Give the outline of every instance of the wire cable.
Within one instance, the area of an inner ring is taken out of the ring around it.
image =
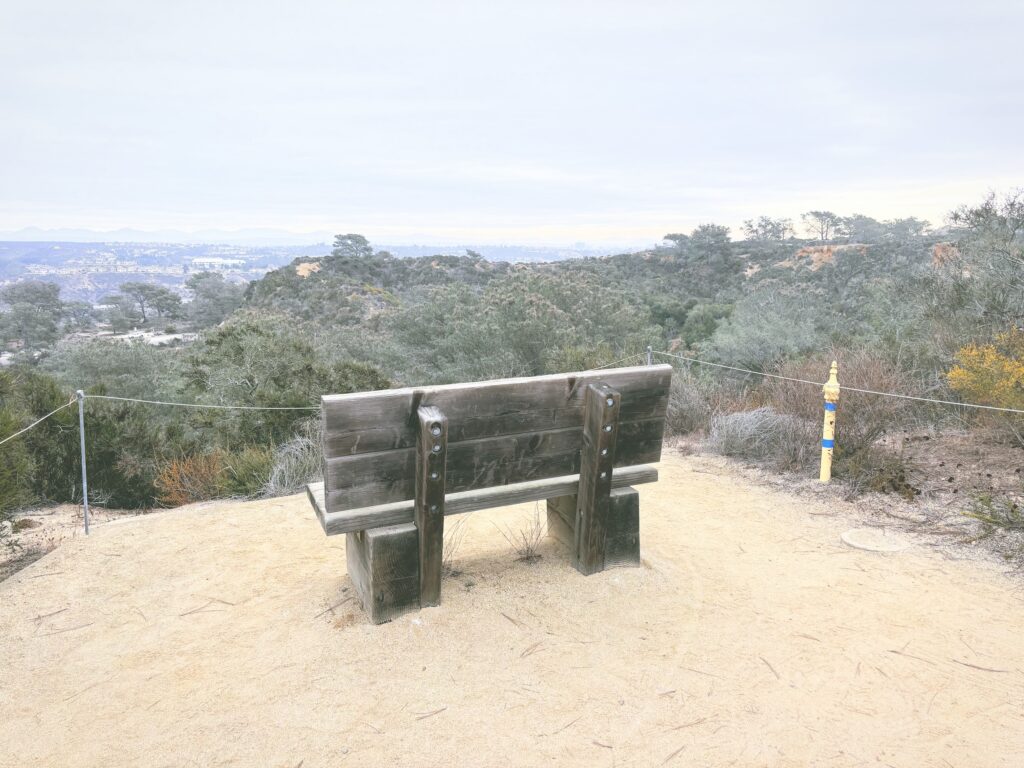
[[[72,400],[54,410],[22,429],[0,440],[0,446],[7,442],[30,430],[52,416],[75,403],[75,399]]]
[[[852,392],[946,405],[1017,414],[1024,414],[1024,410],[1011,408],[943,400],[909,395],[871,390],[841,385],[840,392]],[[807,384],[822,387],[824,383],[779,375],[711,362],[661,351],[652,351],[656,354],[674,358],[702,365],[711,366],[761,376]]]
[[[270,411],[315,410],[319,410],[320,406],[262,406],[228,405],[189,403],[150,400],[113,396],[86,394],[85,399],[97,399],[128,402],[134,402],[157,405],[207,409],[239,410]]]
[[[588,371],[600,370],[609,367],[613,366],[626,361],[631,360],[638,357],[640,357],[645,353],[635,353],[626,357],[594,368],[588,369]]]

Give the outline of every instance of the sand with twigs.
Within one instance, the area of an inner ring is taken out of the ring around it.
[[[964,560],[912,540],[899,552],[883,554],[848,547],[839,537],[854,525],[842,501],[799,497],[754,483],[715,460],[667,455],[659,484],[640,487],[643,567],[581,577],[557,543],[544,540],[537,562],[517,562],[498,526],[524,527],[533,504],[471,515],[440,606],[371,627],[355,603],[344,567],[344,537],[325,538],[302,497],[204,505],[98,525],[88,539],[76,537],[0,585],[0,689],[5,727],[0,730],[0,766],[506,766],[510,765],[677,766],[1018,766],[1024,764],[1024,600],[1018,583],[989,563]]]

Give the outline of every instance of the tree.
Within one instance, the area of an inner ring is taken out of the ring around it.
[[[180,393],[183,382],[181,359],[179,355],[138,340],[68,338],[59,342],[48,357],[41,364],[41,369],[52,374],[56,380],[70,390],[100,388],[107,394],[136,398],[174,400]]]
[[[139,282],[127,282],[120,286],[121,294],[131,299],[140,311],[142,322],[146,323],[150,319],[147,310],[153,309],[160,317],[167,315],[171,316],[181,303],[180,296],[166,288],[154,284]]]
[[[179,316],[181,311],[182,301],[180,295],[170,290],[164,290],[151,298],[151,304],[157,312],[158,316],[164,318],[174,318]]]
[[[827,242],[839,233],[843,220],[840,216],[830,211],[822,211],[812,211],[802,214],[801,219],[807,232],[815,236],[822,242]]]
[[[742,228],[747,239],[762,242],[783,241],[792,236],[794,232],[792,220],[788,218],[773,218],[766,216],[760,216],[757,220],[749,219],[744,222]]]
[[[331,255],[337,257],[363,258],[373,256],[373,249],[369,242],[364,236],[357,234],[348,234],[342,235],[340,234],[335,236],[334,244]]]
[[[220,323],[241,305],[244,297],[244,287],[227,281],[219,272],[202,272],[190,276],[184,285],[192,294],[192,299],[188,306],[189,315],[196,326],[200,328],[212,327]]]
[[[60,289],[57,285],[41,281],[30,280],[12,284],[0,289],[0,301],[9,309],[0,315],[0,335],[4,342],[20,342],[25,350],[37,350],[54,342],[57,338],[63,307],[60,297]]]
[[[379,371],[367,365],[349,360],[333,359],[313,344],[311,336],[296,328],[291,317],[246,313],[207,332],[188,359],[186,373],[188,385],[198,399],[206,403],[280,407],[316,407],[322,394],[389,388],[390,383]],[[264,445],[289,439],[299,421],[310,416],[311,411],[297,410],[212,412],[207,417],[216,430],[230,440]]]
[[[887,237],[899,241],[905,240],[916,237],[920,237],[925,234],[931,224],[927,221],[918,219],[914,217],[896,219],[888,220],[884,223]]]
[[[842,219],[838,228],[853,243],[880,243],[887,237],[887,227],[874,218],[859,213]]]
[[[141,323],[142,317],[133,299],[123,294],[117,294],[104,297],[100,300],[100,304],[104,308],[107,321],[115,332],[124,332],[136,327]]]
[[[719,265],[728,263],[731,259],[732,253],[731,243],[729,235],[730,231],[728,227],[709,223],[700,225],[692,231],[689,240],[689,252],[694,259],[711,265]]]
[[[698,304],[689,313],[681,330],[681,336],[685,345],[690,348],[712,336],[722,319],[727,318],[732,310],[732,306],[728,304]]]
[[[672,233],[664,235],[663,240],[673,243],[674,248],[681,250],[685,248],[689,241],[689,236],[679,233]]]

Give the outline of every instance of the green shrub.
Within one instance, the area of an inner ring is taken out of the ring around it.
[[[4,445],[0,450],[0,520],[6,519],[7,514],[30,504],[34,499],[32,488],[32,482],[35,466],[27,447],[18,437]],[[12,412],[5,408],[0,408],[0,439],[16,432],[21,428],[21,422],[17,420]]]
[[[235,452],[225,453],[222,458],[224,470],[222,480],[222,493],[227,496],[249,498],[257,497],[262,494],[269,480],[275,452],[271,448],[250,446]]]

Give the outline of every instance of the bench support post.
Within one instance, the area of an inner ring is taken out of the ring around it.
[[[446,417],[440,409],[429,406],[418,408],[419,437],[417,445],[414,520],[419,536],[419,598],[421,607],[440,605],[440,598],[443,554],[445,483],[448,423]]]
[[[604,569],[616,567],[634,567],[640,565],[639,522],[639,497],[635,488],[625,487],[612,490],[610,494],[608,513],[605,523],[604,558]],[[574,533],[577,498],[575,494],[547,499],[547,529],[549,534],[572,551],[575,539]]]
[[[620,393],[606,384],[588,384],[584,404],[583,444],[581,451],[580,477],[575,516],[573,556],[573,564],[584,576],[604,570],[606,529],[609,513],[612,473],[619,422]]]
[[[348,571],[357,595],[372,623],[378,624],[390,621],[403,613],[419,609],[418,532],[413,524],[406,523],[348,533],[345,547]]]

